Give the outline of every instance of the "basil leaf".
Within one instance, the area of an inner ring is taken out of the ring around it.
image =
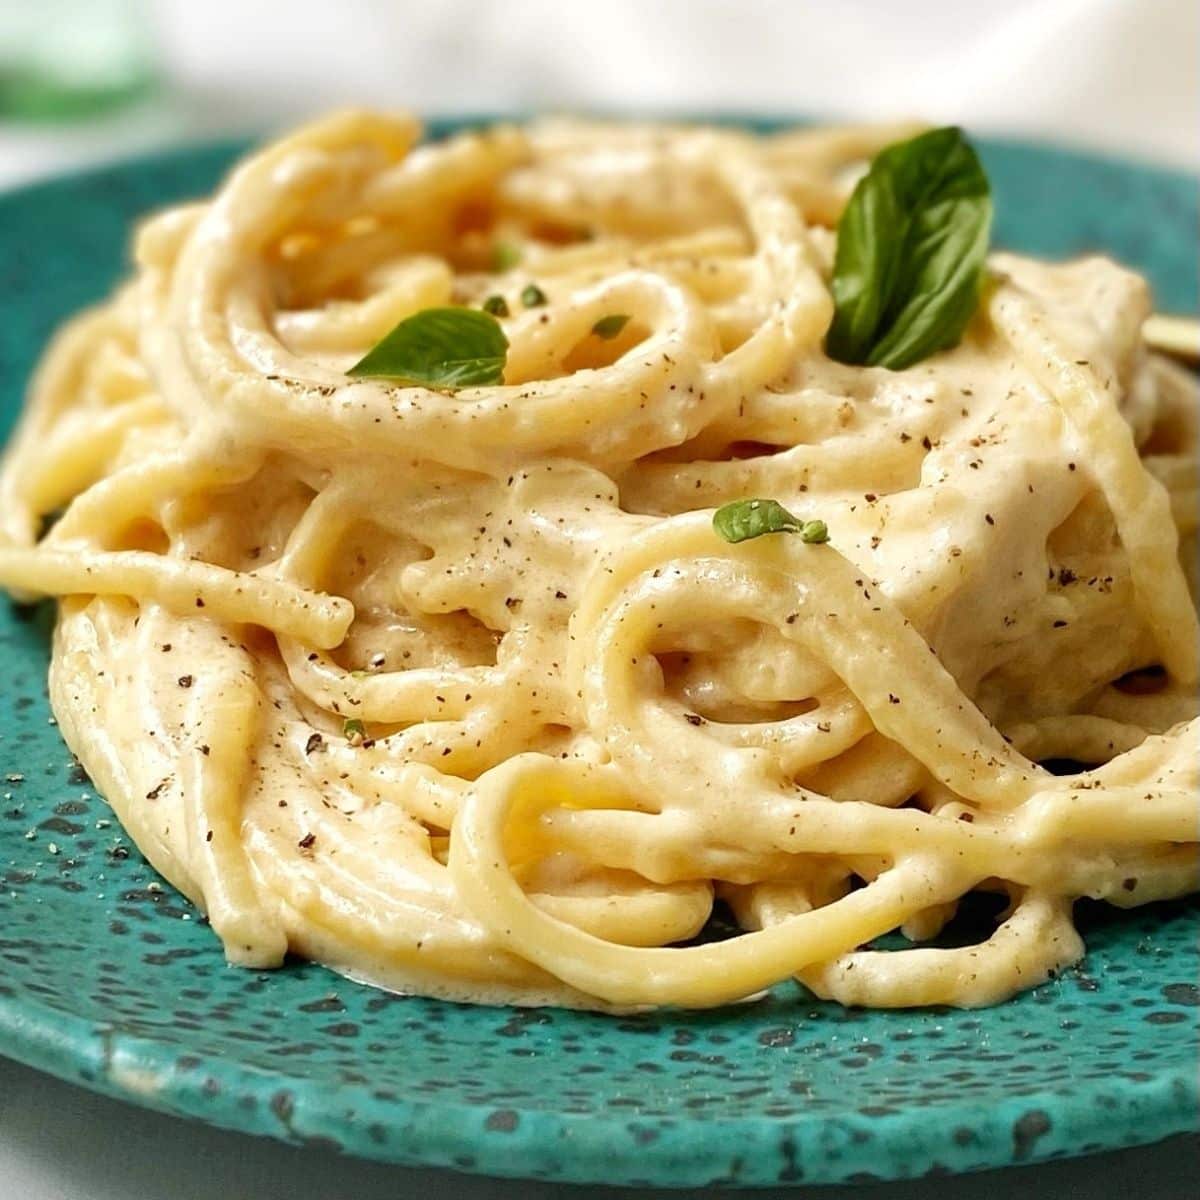
[[[456,388],[502,384],[508,340],[495,317],[481,311],[466,308],[444,307],[423,310],[401,321],[346,374],[356,377],[380,377],[439,387]]]
[[[630,318],[628,314],[611,314],[598,319],[592,327],[591,332],[603,339],[608,340],[616,337],[624,328]]]
[[[934,129],[881,151],[857,185],[839,223],[832,287],[836,313],[826,338],[826,352],[837,361],[900,369],[958,343],[977,306],[984,273],[992,213],[989,181],[972,147],[957,127]]]
[[[819,520],[801,521],[773,499],[747,499],[728,503],[717,510],[713,517],[713,529],[727,542],[736,543],[772,533],[786,532],[799,534],[805,543],[823,543],[828,541],[828,530],[824,522]]]

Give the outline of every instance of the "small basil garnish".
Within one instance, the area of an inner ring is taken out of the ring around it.
[[[624,329],[630,318],[628,314],[610,314],[597,320],[590,331],[595,335],[606,340],[614,338]]]
[[[715,531],[727,542],[736,543],[773,533],[798,533],[803,542],[813,544],[828,542],[829,536],[827,526],[822,520],[800,520],[773,499],[745,499],[725,504],[714,513],[712,524]]]
[[[494,316],[478,310],[454,307],[424,309],[401,321],[346,374],[356,377],[379,377],[449,389],[502,384],[508,345],[507,338]]]
[[[520,297],[522,304],[527,308],[540,306],[547,304],[547,298],[545,293],[534,283],[530,283],[521,290]]]
[[[935,129],[881,151],[857,185],[839,223],[832,287],[836,313],[826,338],[826,353],[840,362],[901,369],[958,342],[979,302],[993,208],[988,179],[972,147],[957,127]]]

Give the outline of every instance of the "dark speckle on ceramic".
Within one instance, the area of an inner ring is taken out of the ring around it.
[[[1046,1112],[1040,1109],[1033,1109],[1022,1114],[1015,1122],[1013,1128],[1013,1161],[1024,1161],[1031,1157],[1038,1141],[1052,1129],[1052,1123]]]
[[[328,1146],[384,1160],[547,1179],[686,1186],[803,1184],[938,1174],[1148,1142],[1195,1126],[1200,995],[1195,902],[1168,904],[1124,914],[1087,910],[1087,962],[1010,1004],[987,1011],[862,1012],[817,1002],[794,986],[777,987],[761,1002],[708,1013],[670,1012],[624,1019],[557,1011],[490,1010],[380,994],[299,962],[271,975],[228,968],[201,915],[153,875],[61,742],[44,699],[50,607],[18,608],[0,600],[0,782],[0,841],[0,1051],[70,1080],[149,1106],[300,1144]],[[28,372],[51,331],[65,316],[104,295],[125,268],[130,223],[149,208],[207,192],[234,155],[228,146],[172,154],[0,196],[0,293],[9,298],[0,327],[0,433],[15,417]],[[982,149],[997,192],[999,242],[1054,257],[1103,247],[1149,274],[1164,309],[1196,310],[1197,184],[1170,173],[1015,145],[988,144]]]

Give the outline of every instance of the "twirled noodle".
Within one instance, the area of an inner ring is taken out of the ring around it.
[[[274,966],[289,949],[385,987],[472,1000],[619,1007],[737,1001],[789,976],[849,1005],[988,1004],[1035,984],[1083,953],[1070,908],[1081,895],[1130,906],[1196,887],[1196,394],[1191,380],[1144,350],[1147,292],[1139,278],[1100,258],[1055,267],[998,254],[985,305],[959,347],[902,372],[843,366],[824,357],[834,223],[862,164],[897,130],[816,130],[760,139],[734,131],[556,122],[470,133],[424,147],[414,121],[351,112],[315,124],[246,160],[211,201],[166,212],[141,229],[136,280],[60,334],[39,373],[1,476],[0,581],[23,596],[60,595],[50,692],[64,734],[151,862],[206,910],[233,963]],[[503,295],[510,348],[504,385],[445,392],[347,376],[346,370],[398,321],[427,306],[478,303]],[[763,494],[829,526],[829,545],[772,536],[730,546],[712,531],[713,506]],[[863,948],[891,930],[933,938],[975,888],[1006,893],[1010,907],[992,936],[957,950]],[[747,932],[688,946],[721,900]],[[611,341],[592,335],[595,321],[618,312],[629,321]],[[1083,764],[1058,777],[1037,764],[1052,758]],[[521,303],[531,281],[548,303]]]

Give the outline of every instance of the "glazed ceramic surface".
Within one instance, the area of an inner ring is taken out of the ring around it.
[[[952,1172],[1146,1143],[1197,1126],[1200,995],[1195,902],[1161,905],[1128,914],[1081,912],[1089,953],[1082,965],[1004,1006],[984,1011],[864,1012],[815,1001],[796,986],[781,986],[760,1002],[705,1014],[667,1012],[627,1019],[559,1011],[485,1009],[372,992],[306,963],[263,974],[229,968],[201,915],[154,876],[67,751],[51,718],[44,692],[51,608],[20,609],[0,600],[0,1052],[80,1084],[142,1104],[241,1130],[392,1161],[561,1180],[675,1186],[836,1182]],[[228,145],[172,153],[0,196],[0,430],[15,419],[30,368],[56,323],[106,292],[126,268],[130,224],[146,210],[209,191],[240,148]],[[1100,248],[1149,274],[1162,309],[1196,311],[1197,183],[1164,171],[1021,145],[983,144],[997,196],[997,243],[1054,257]]]

